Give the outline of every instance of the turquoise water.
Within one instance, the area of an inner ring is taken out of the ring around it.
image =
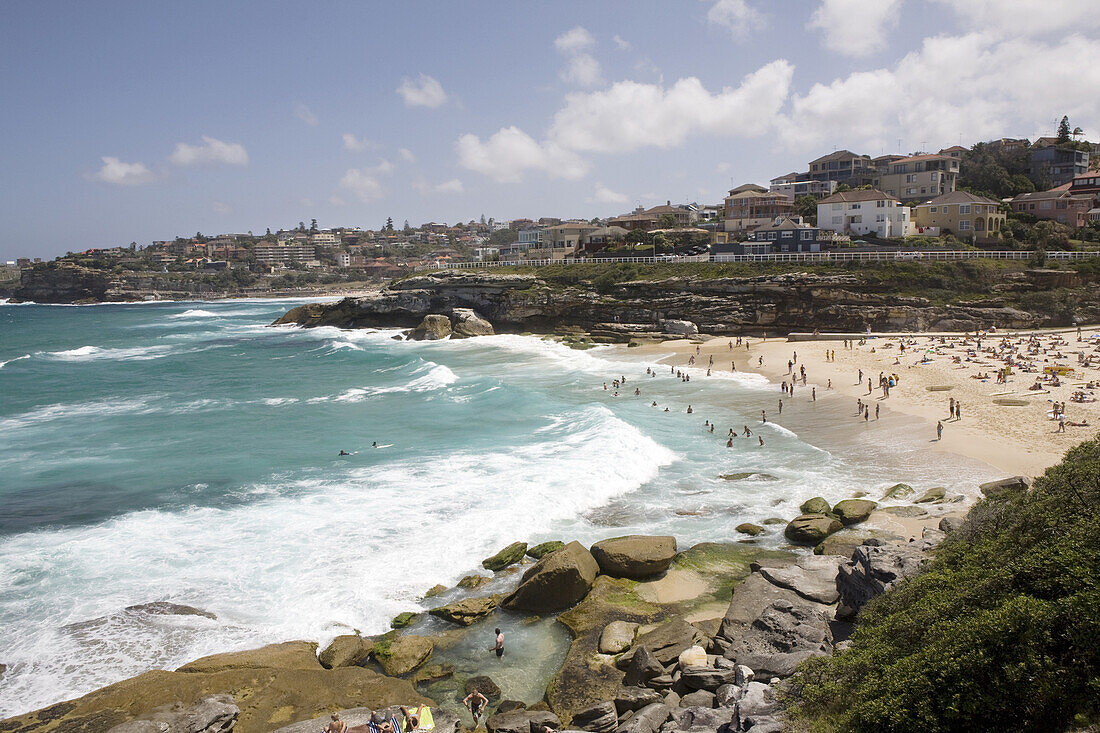
[[[676,534],[682,546],[705,540],[732,540],[737,523],[794,515],[801,500],[817,494],[833,500],[900,481],[968,490],[986,474],[981,466],[944,468],[904,420],[887,418],[872,432],[852,423],[847,406],[828,401],[788,404],[781,425],[756,426],[761,408],[772,409],[779,390],[758,376],[730,374],[681,382],[660,366],[615,349],[577,351],[533,337],[507,336],[425,343],[395,341],[394,332],[267,327],[294,302],[261,300],[88,306],[0,306],[0,662],[9,665],[0,687],[0,717],[30,710],[154,668],[171,668],[204,654],[290,639],[325,640],[350,629],[378,634],[399,611],[419,608],[420,594],[435,583],[449,584],[478,567],[481,559],[513,540],[579,539],[585,542],[634,531]],[[161,600],[198,607],[218,617],[148,615],[125,608]],[[726,427],[746,424],[765,437],[766,447],[744,438],[725,448]],[[764,471],[779,480],[723,481],[720,473]],[[620,374],[628,378],[622,397],[602,387]],[[715,435],[702,432],[704,418],[719,424]]]

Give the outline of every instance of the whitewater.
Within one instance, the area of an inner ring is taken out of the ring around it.
[[[700,541],[734,541],[736,524],[794,515],[800,502],[816,494],[834,500],[901,481],[970,491],[985,469],[954,463],[947,471],[899,424],[868,438],[836,428],[841,408],[824,399],[811,411],[774,425],[758,425],[760,411],[775,401],[776,389],[759,376],[730,374],[681,382],[664,367],[610,347],[580,352],[538,337],[507,335],[417,344],[394,339],[396,331],[267,326],[298,300],[195,302],[78,307],[0,306],[0,664],[8,665],[0,690],[0,718],[33,710],[155,668],[170,669],[206,654],[294,639],[325,641],[350,630],[380,634],[398,612],[421,609],[424,590],[438,583],[452,584],[506,543],[557,539],[589,541],[632,532],[674,534],[683,546]],[[159,615],[133,607],[158,601],[186,604],[213,615]],[[725,447],[725,428],[745,425],[766,438],[766,450],[746,439]],[[610,382],[624,375],[628,383],[617,397]],[[731,473],[755,474],[738,482],[720,478]],[[714,435],[703,431],[704,418],[720,426]]]

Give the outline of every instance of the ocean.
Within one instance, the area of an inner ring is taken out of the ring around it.
[[[760,409],[772,410],[781,393],[761,376],[693,370],[690,383],[669,374],[669,367],[612,346],[581,351],[532,336],[505,335],[439,342],[403,342],[392,331],[268,326],[296,300],[240,300],[79,306],[0,305],[0,665],[0,718],[58,702],[153,668],[169,669],[206,654],[294,639],[325,641],[342,632],[381,633],[398,612],[420,609],[423,591],[479,570],[481,560],[512,541],[579,540],[585,543],[628,533],[673,534],[683,548],[699,541],[737,541],[736,524],[797,515],[799,503],[816,494],[832,501],[902,482],[969,493],[992,469],[928,451],[926,428],[889,414],[872,429],[853,420],[854,406],[825,396],[810,405],[806,389],[775,422],[760,425]],[[128,607],[160,601],[190,605],[216,617],[154,614]],[[766,440],[739,438],[727,449],[726,430],[747,425]],[[781,546],[781,532],[773,529],[760,543]],[[616,397],[611,380],[624,376],[626,385]],[[731,473],[757,474],[737,481],[720,478]]]

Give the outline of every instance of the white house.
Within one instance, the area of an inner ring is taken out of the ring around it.
[[[911,229],[910,210],[894,197],[877,190],[855,190],[833,194],[819,201],[817,208],[817,222],[820,229],[859,235],[872,234],[882,237],[899,237],[908,235]]]

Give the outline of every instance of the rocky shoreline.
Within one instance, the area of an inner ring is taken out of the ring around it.
[[[629,280],[610,284],[578,277],[564,282],[539,275],[454,272],[415,276],[392,282],[378,292],[325,304],[308,304],[292,309],[274,323],[349,328],[416,328],[430,315],[453,319],[457,310],[472,310],[499,332],[589,333],[595,341],[625,343],[637,338],[663,338],[701,333],[720,335],[822,330],[853,333],[865,331],[971,331],[992,327],[1019,329],[1068,324],[1071,315],[1042,313],[1012,305],[1027,295],[1062,289],[1075,294],[1073,317],[1084,323],[1100,319],[1100,301],[1089,277],[1075,272],[1029,270],[1003,274],[1000,282],[982,285],[992,296],[965,303],[938,305],[924,297],[898,295],[899,283],[852,273],[827,274],[795,273],[749,277],[673,277],[657,280]]]
[[[459,700],[476,688],[489,698],[488,733],[537,733],[538,726],[606,733],[785,731],[784,707],[791,694],[787,681],[802,661],[842,650],[864,604],[920,570],[936,546],[963,524],[955,498],[933,490],[919,495],[903,483],[884,489],[882,498],[914,502],[879,511],[876,502],[858,496],[831,507],[819,496],[808,500],[782,530],[791,543],[778,550],[765,549],[743,527],[730,533],[741,540],[698,544],[682,550],[670,536],[632,536],[606,539],[587,548],[577,542],[513,543],[482,563],[493,575],[468,575],[452,590],[437,585],[424,595],[425,613],[410,611],[393,619],[393,630],[380,636],[342,635],[320,650],[315,642],[296,641],[205,657],[171,671],[151,671],[72,700],[0,722],[0,732],[109,730],[113,733],[263,731],[294,733],[318,730],[336,710],[352,725],[364,724],[371,710],[427,704],[435,710],[436,731],[450,733],[471,723]],[[561,664],[537,701],[503,700],[492,653],[484,653],[484,669],[460,673],[445,661],[447,648],[480,635],[506,617],[565,626],[570,639]],[[892,508],[894,515],[922,515],[908,538],[860,526]],[[1029,479],[1017,477],[980,486],[987,497],[1029,485]],[[204,613],[186,606],[160,604],[151,613]]]

